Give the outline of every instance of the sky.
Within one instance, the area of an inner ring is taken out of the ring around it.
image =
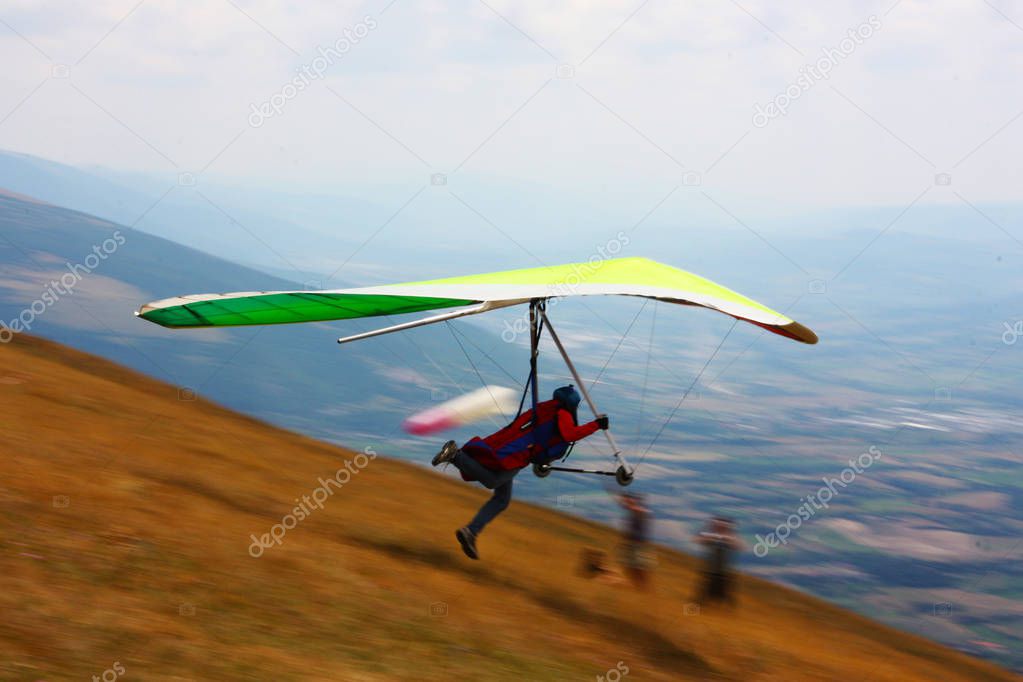
[[[751,0],[539,3],[496,0],[283,3],[266,0],[40,2],[5,0],[0,9],[0,147],[72,164],[147,173],[181,183],[204,178],[370,198],[398,206],[422,186],[466,187],[483,184],[533,191],[582,198],[595,208],[628,202],[638,219],[677,188],[695,188],[720,202],[741,201],[782,213],[824,207],[1020,201],[1019,163],[1023,145],[1023,2],[1004,0],[773,2]]]

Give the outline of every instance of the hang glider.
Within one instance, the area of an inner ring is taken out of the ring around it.
[[[393,315],[458,308],[426,318],[340,339],[345,342],[540,300],[577,296],[617,295],[643,297],[664,302],[708,308],[761,327],[776,334],[808,344],[815,344],[819,338],[809,328],[751,299],[697,275],[646,258],[632,257],[574,264],[514,270],[409,283],[338,290],[308,291],[249,292],[187,295],[156,301],[142,306],[136,314],[143,319],[169,328],[190,328],[280,324],[340,320]]]
[[[521,414],[528,393],[534,414],[539,401],[537,364],[541,335],[547,331],[591,410],[597,416],[598,409],[545,311],[550,299],[578,296],[622,295],[711,309],[803,343],[814,344],[819,340],[809,328],[753,300],[699,276],[649,259],[635,257],[526,269],[391,285],[322,291],[289,291],[186,295],[145,304],[135,313],[145,320],[171,328],[190,328],[280,324],[341,320],[441,310],[448,310],[428,317],[338,339],[342,343],[522,304],[529,305],[530,335],[530,373],[518,408]],[[613,471],[573,468],[534,463],[533,472],[542,478],[556,471],[614,476],[620,485],[630,484],[636,469],[628,464],[610,430],[604,430],[616,465]],[[663,426],[647,448],[648,453],[663,431]],[[698,381],[704,370],[700,371],[690,388]],[[689,395],[688,389],[679,404]]]

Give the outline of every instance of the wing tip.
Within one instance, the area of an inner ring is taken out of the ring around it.
[[[817,334],[807,327],[794,321],[779,328],[784,330],[785,334],[796,340],[809,345],[816,345],[819,340]]]

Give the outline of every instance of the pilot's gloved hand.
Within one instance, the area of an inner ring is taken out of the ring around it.
[[[609,427],[609,417],[603,414],[597,416],[596,420],[595,420],[600,430],[607,430]]]

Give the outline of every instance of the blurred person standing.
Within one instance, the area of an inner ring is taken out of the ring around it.
[[[716,516],[709,520],[704,530],[694,537],[695,541],[705,548],[705,561],[701,585],[695,602],[702,604],[707,604],[717,602],[735,605],[733,569],[734,555],[744,548],[744,544],[737,534],[736,523],[731,518]]]
[[[649,581],[649,573],[653,563],[648,546],[651,513],[644,503],[643,497],[639,494],[625,493],[618,498],[619,505],[626,511],[624,536],[621,548],[621,559],[625,572],[636,588],[646,591]]]

